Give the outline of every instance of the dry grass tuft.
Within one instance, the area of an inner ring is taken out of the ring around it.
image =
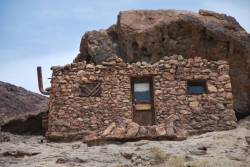
[[[155,159],[156,160],[162,162],[164,162],[166,160],[167,156],[167,155],[163,149],[159,147],[158,147],[154,146],[156,147],[151,148],[151,152],[153,156]]]
[[[166,163],[165,166],[168,167],[185,167],[185,157],[181,155],[174,155],[173,157],[172,155]]]
[[[194,160],[196,161],[191,161],[189,164],[190,167],[210,167],[209,162],[208,160]]]

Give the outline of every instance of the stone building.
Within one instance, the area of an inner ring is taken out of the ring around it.
[[[171,138],[180,139],[190,135],[209,131],[231,129],[236,127],[235,113],[240,117],[248,114],[250,104],[249,85],[250,79],[249,70],[250,36],[233,17],[205,10],[201,10],[197,13],[187,11],[167,10],[132,10],[119,13],[117,23],[109,28],[104,30],[86,32],[81,41],[79,53],[72,63],[63,67],[59,66],[52,67],[53,72],[50,91],[41,90],[42,93],[50,95],[47,137],[55,140],[84,138],[85,141],[104,139]]]
[[[113,138],[133,138],[148,137],[152,138],[163,137],[172,137],[176,138],[185,136],[189,134],[195,134],[209,131],[231,129],[237,126],[233,108],[233,101],[229,72],[229,64],[225,61],[210,61],[198,57],[185,59],[180,55],[174,55],[169,57],[165,57],[152,65],[145,62],[125,63],[122,59],[115,56],[111,57],[97,65],[84,61],[67,65],[63,67],[56,66],[52,67],[53,73],[51,84],[49,110],[49,123],[47,135],[49,139],[73,139],[85,137],[86,140],[106,137]]]

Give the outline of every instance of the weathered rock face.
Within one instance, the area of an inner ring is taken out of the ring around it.
[[[81,52],[77,58],[76,57],[76,61],[87,60],[87,62],[96,62],[96,63],[100,62],[117,53],[118,49],[116,44],[112,42],[112,38],[108,33],[106,30],[99,30],[101,31],[96,31],[88,32],[86,33],[84,38],[82,38],[80,49],[80,53]]]
[[[25,133],[38,134],[42,133],[42,113],[46,113],[48,110],[48,98],[44,96],[28,91],[23,88],[0,81],[0,126],[2,126],[2,131],[9,131],[15,133],[21,134]]]
[[[99,63],[106,58],[115,54],[127,62],[145,61],[151,63],[158,61],[164,56],[170,56],[174,54],[180,54],[187,58],[198,56],[211,60],[217,60],[224,59],[230,62],[230,74],[234,99],[234,108],[238,113],[245,114],[249,113],[250,100],[250,73],[250,36],[239,24],[233,17],[208,11],[201,10],[197,13],[185,11],[167,10],[146,10],[138,11],[127,11],[119,13],[117,24],[106,30],[98,31],[92,31],[85,34],[81,42],[80,53],[75,60],[75,62],[83,61]]]
[[[0,81],[0,116],[2,119],[4,125],[6,123],[10,120],[17,118],[26,114],[35,115],[45,111],[47,111],[48,98],[44,96],[37,94],[11,84],[3,82]]]

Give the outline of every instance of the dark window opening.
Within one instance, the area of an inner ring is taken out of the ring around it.
[[[94,82],[92,83],[85,83],[80,85],[80,97],[100,97],[101,95],[101,82]]]
[[[187,93],[190,94],[200,94],[207,93],[207,85],[205,80],[194,80],[190,81],[187,81]]]

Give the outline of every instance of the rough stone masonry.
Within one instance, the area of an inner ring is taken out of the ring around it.
[[[154,63],[150,64],[144,61],[140,61],[133,63],[126,63],[119,57],[114,55],[97,64],[89,63],[82,61],[69,64],[65,66],[56,66],[52,67],[53,73],[51,83],[51,87],[49,107],[49,122],[47,134],[48,138],[54,140],[70,140],[82,138],[86,140],[91,140],[99,138],[126,138],[149,137],[151,138],[163,136],[186,136],[192,134],[202,133],[210,131],[231,129],[236,127],[236,120],[233,108],[233,100],[232,91],[229,73],[229,64],[225,61],[221,60],[217,61],[212,61],[199,57],[185,59],[182,55],[165,56],[160,60]],[[145,76],[152,76],[153,80],[153,87],[155,118],[155,123],[151,126],[141,126],[133,122],[133,113],[131,89],[131,77],[142,77]],[[203,80],[206,84],[207,92],[200,94],[189,94],[187,91],[187,81]],[[96,96],[81,96],[81,85],[89,83],[100,83],[101,92]]]
[[[75,58],[75,63],[84,60],[88,62],[99,63],[114,54],[121,58],[126,62],[145,61],[149,63],[157,62],[165,56],[171,56],[174,54],[180,54],[187,58],[198,56],[210,60],[225,60],[229,62],[230,66],[230,70],[229,74],[231,78],[233,96],[234,100],[234,109],[239,118],[250,113],[250,36],[233,17],[211,11],[201,10],[197,13],[188,11],[172,10],[131,10],[129,11],[123,11],[119,13],[117,23],[105,30],[93,31],[86,32],[82,38],[79,55]]]

